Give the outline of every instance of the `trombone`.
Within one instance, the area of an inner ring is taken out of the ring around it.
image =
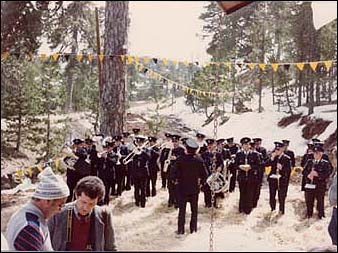
[[[134,156],[136,155],[140,155],[149,143],[149,141],[147,141],[141,146],[136,146],[131,153],[130,153],[124,158],[122,162],[123,162],[124,166],[125,165],[131,162]]]

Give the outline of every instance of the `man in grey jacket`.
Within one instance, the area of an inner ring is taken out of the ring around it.
[[[333,209],[330,223],[328,227],[328,229],[332,242],[333,245],[337,245],[337,171],[336,173],[333,180],[329,190],[329,197],[330,205],[333,206]]]
[[[54,216],[49,220],[48,225],[50,232],[53,249],[57,251],[82,251],[86,250],[99,251],[115,251],[116,249],[114,232],[112,218],[112,211],[106,206],[101,207],[96,204],[102,199],[105,194],[105,188],[101,179],[95,176],[88,176],[81,179],[77,184],[75,189],[76,201],[66,204],[66,205],[61,212]]]

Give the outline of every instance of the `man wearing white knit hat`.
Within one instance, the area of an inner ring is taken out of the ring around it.
[[[51,244],[49,232],[47,224],[47,220],[55,214],[59,212],[64,205],[69,194],[69,189],[67,185],[64,181],[61,176],[55,175],[50,167],[46,167],[38,176],[40,180],[30,202],[23,206],[22,208],[12,215],[7,225],[6,237],[8,244],[9,250],[38,251],[53,251]]]

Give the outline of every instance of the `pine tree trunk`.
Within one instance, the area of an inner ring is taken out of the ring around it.
[[[316,85],[316,104],[315,102],[316,106],[318,106],[320,105],[320,82],[321,81],[317,80]]]
[[[126,65],[118,55],[122,55],[126,53],[127,43],[127,31],[129,22],[128,15],[129,1],[110,1],[106,2],[105,19],[104,56],[105,55],[103,66],[103,86],[100,101],[100,124],[100,129],[103,134],[108,135],[122,134],[125,119],[126,105],[126,77],[127,69]]]
[[[301,72],[299,72],[298,79],[298,100],[297,107],[300,107],[302,104],[302,89],[303,85],[302,87],[303,81],[303,73]]]
[[[67,67],[68,71],[67,72],[67,97],[66,112],[69,113],[73,111],[73,92],[74,88],[73,79],[73,73],[75,65],[75,62],[74,57],[77,52],[77,47],[78,49],[77,43],[78,45],[77,41],[78,31],[76,27],[73,32],[73,43],[71,49],[72,56],[69,58],[69,63]]]

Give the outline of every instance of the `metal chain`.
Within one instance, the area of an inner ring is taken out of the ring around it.
[[[212,196],[211,200],[212,204],[211,209],[211,217],[210,228],[209,245],[209,251],[211,251],[212,252],[214,248],[214,235],[213,231],[214,227],[213,221],[214,223],[214,209],[215,195],[214,191],[211,191]]]
[[[215,106],[214,111],[214,127],[213,132],[215,141],[217,138],[217,134],[218,122],[218,118],[217,120],[218,116],[218,110],[217,106]]]

